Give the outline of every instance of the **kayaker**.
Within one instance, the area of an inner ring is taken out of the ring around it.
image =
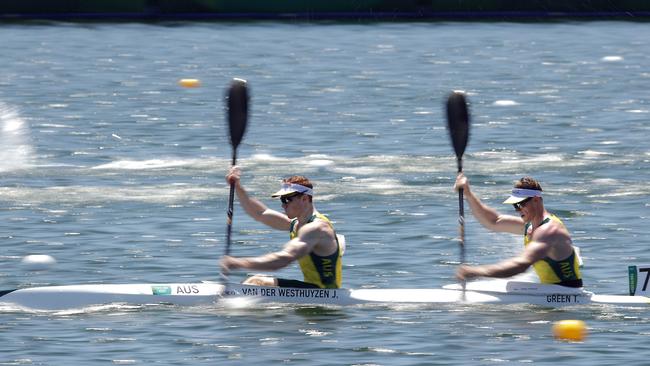
[[[536,180],[530,177],[524,177],[516,182],[510,196],[505,200],[503,204],[512,204],[519,216],[501,214],[494,209],[486,205],[471,191],[468,179],[462,172],[458,174],[454,187],[456,191],[462,188],[464,192],[464,196],[469,204],[473,215],[483,226],[492,231],[513,233],[524,236],[524,249],[519,255],[495,264],[474,266],[460,265],[456,275],[461,281],[477,277],[494,277],[505,278],[524,272],[532,265],[542,284],[555,284],[570,287],[583,287],[578,256],[572,242],[570,234],[560,219],[545,209],[542,194],[542,188]]]
[[[260,275],[255,275],[247,279],[242,283],[262,286],[330,288],[340,288],[342,280],[342,257],[344,250],[343,243],[339,243],[334,227],[327,217],[316,210],[313,201],[313,184],[304,176],[293,176],[283,179],[281,189],[271,196],[280,199],[284,213],[269,208],[259,200],[250,196],[241,184],[241,171],[239,167],[232,167],[226,177],[227,184],[234,184],[239,203],[246,213],[256,220],[272,228],[289,232],[291,238],[284,246],[282,250],[257,257],[240,257],[224,256],[221,261],[221,267],[225,274],[234,269],[245,269],[265,271],[274,271],[286,267],[294,261],[298,261],[304,277],[303,281]]]

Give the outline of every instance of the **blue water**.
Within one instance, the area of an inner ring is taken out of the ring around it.
[[[459,258],[457,235],[457,195],[452,189],[456,166],[445,128],[443,101],[451,90],[465,90],[471,103],[472,130],[463,168],[483,201],[507,213],[510,207],[499,205],[516,179],[528,173],[543,182],[546,206],[564,219],[584,257],[585,285],[596,293],[627,294],[627,264],[650,264],[647,248],[649,201],[650,44],[647,24],[618,22],[552,23],[410,23],[329,24],[237,23],[1,25],[2,63],[0,77],[0,288],[86,283],[185,282],[218,279],[218,261],[224,249],[228,187],[223,182],[231,157],[223,108],[224,91],[233,76],[247,79],[251,89],[251,123],[238,153],[245,186],[272,208],[281,209],[269,196],[284,175],[305,174],[315,182],[317,208],[330,216],[349,242],[344,264],[345,287],[432,288],[451,283]],[[498,364],[511,363],[599,365],[647,363],[650,311],[643,309],[597,307],[555,310],[519,305],[515,306],[383,307],[324,308],[281,306],[230,309],[217,306],[192,308],[132,307],[52,313],[32,313],[0,307],[0,365],[212,364],[391,365]],[[469,216],[466,225],[467,261],[487,264],[519,252],[522,238],[488,232]],[[236,205],[232,249],[234,255],[257,255],[280,248],[288,236],[257,224]],[[584,343],[558,342],[550,335],[553,321],[579,318],[587,323],[590,334]],[[29,271],[20,262],[27,254],[50,254],[59,262],[48,271]],[[202,87],[190,90],[177,86],[179,78],[200,78]],[[300,277],[293,265],[278,274],[284,277]],[[241,281],[247,273],[234,273],[231,279]]]

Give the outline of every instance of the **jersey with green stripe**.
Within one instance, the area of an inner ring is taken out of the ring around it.
[[[337,245],[337,249],[333,254],[326,256],[320,256],[312,252],[304,256],[298,260],[300,267],[304,277],[304,282],[310,283],[318,286],[321,288],[340,288],[342,284],[342,249],[336,235],[334,235]],[[324,221],[334,230],[332,223],[324,214],[313,214],[307,223],[311,223],[315,220],[320,220]],[[290,227],[290,238],[292,239],[298,236],[297,219],[292,219]]]

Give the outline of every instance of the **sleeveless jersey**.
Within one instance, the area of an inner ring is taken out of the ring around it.
[[[538,261],[533,264],[534,269],[540,279],[541,283],[562,285],[574,287],[582,287],[581,274],[579,268],[579,262],[574,249],[570,256],[562,260],[557,261],[550,258],[546,257]],[[525,224],[524,237],[524,245],[527,245],[532,241],[528,233],[532,224],[531,222]],[[560,219],[553,214],[543,220],[541,226],[553,220],[564,227],[564,225]]]
[[[337,237],[335,236],[337,247],[336,251],[332,254],[328,256],[320,256],[312,252],[302,257],[298,261],[304,277],[304,282],[310,283],[318,286],[321,288],[340,288],[342,284],[342,255],[343,251]],[[313,222],[316,219],[324,221],[334,230],[332,223],[325,215],[320,214],[316,214],[311,217],[307,223]],[[290,239],[297,237],[297,219],[292,219],[290,227]]]

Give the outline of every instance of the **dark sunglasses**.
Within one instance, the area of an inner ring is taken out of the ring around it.
[[[516,203],[513,204],[514,209],[518,211],[522,209],[528,202],[532,200],[533,197],[529,197],[524,200],[520,202]]]
[[[293,194],[295,195],[285,196],[281,196],[280,199],[282,204],[285,205],[290,203],[297,197],[301,195],[302,194]]]

